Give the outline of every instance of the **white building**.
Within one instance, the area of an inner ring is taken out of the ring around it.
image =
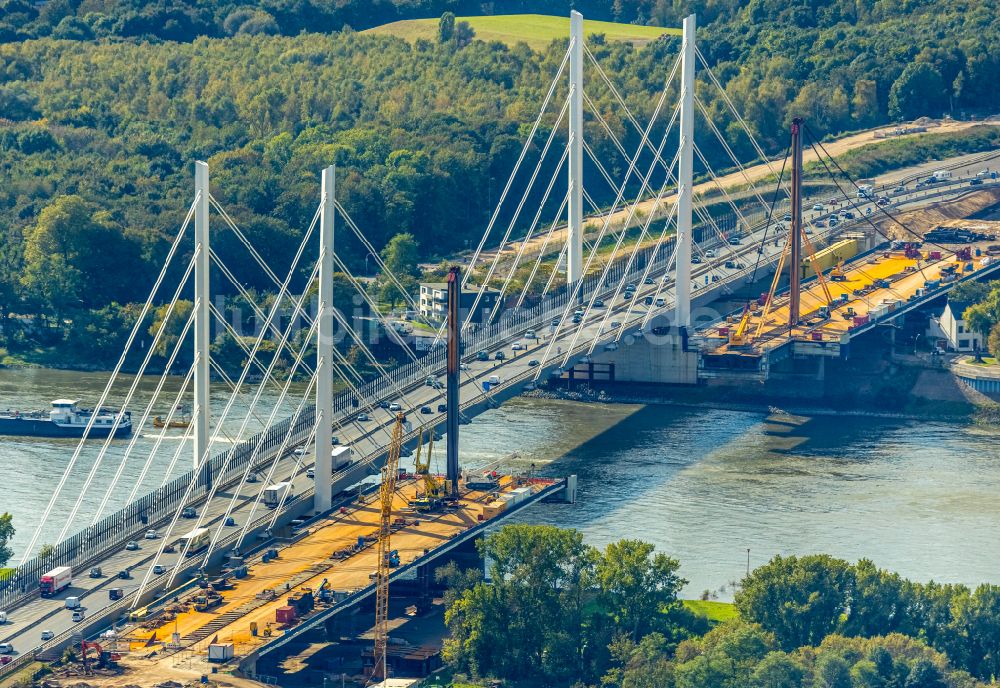
[[[927,334],[930,341],[941,340],[947,350],[959,352],[972,352],[978,349],[983,350],[985,346],[981,335],[969,329],[966,323],[962,318],[962,314],[972,304],[968,302],[953,302],[949,301],[940,316],[931,318]]]

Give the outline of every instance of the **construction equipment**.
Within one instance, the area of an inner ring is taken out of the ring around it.
[[[729,334],[729,345],[733,347],[740,346],[745,346],[748,342],[747,331],[752,310],[751,303],[748,303],[745,307],[739,324],[735,330],[731,330]]]
[[[426,456],[426,461],[422,460],[422,439],[423,435],[421,430],[418,436],[418,442],[414,461],[415,469],[415,474],[422,477],[424,485],[423,494],[410,501],[409,506],[420,511],[434,510],[447,495],[445,485],[436,478],[430,474],[430,470],[434,439],[433,432],[431,433]]]
[[[81,660],[83,664],[85,673],[91,673],[91,660],[89,654],[89,650],[95,650],[97,654],[97,668],[114,668],[116,662],[121,659],[119,654],[110,652],[104,649],[99,643],[91,641],[83,640],[81,643]]]
[[[834,282],[841,282],[846,281],[846,275],[843,268],[844,264],[844,260],[840,260],[835,267],[831,269],[830,274],[830,280]]]
[[[397,485],[399,459],[403,444],[404,414],[397,413],[388,449],[388,457],[381,473],[381,483],[379,492],[381,508],[380,526],[378,540],[376,583],[376,618],[374,630],[374,662],[372,678],[387,679],[388,615],[390,563],[390,545],[392,518],[392,507]]]

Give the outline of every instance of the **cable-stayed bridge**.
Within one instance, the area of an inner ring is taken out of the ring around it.
[[[694,17],[685,20],[682,47],[673,65],[664,65],[664,87],[645,123],[635,114],[585,43],[582,16],[573,12],[570,41],[491,218],[469,262],[452,279],[460,280],[465,312],[447,324],[423,319],[436,344],[418,355],[335,250],[340,233],[359,241],[415,313],[421,310],[337,198],[334,167],[321,170],[317,208],[290,265],[276,272],[211,192],[208,164],[196,162],[192,202],[122,354],[96,407],[130,408],[137,431],[121,455],[108,450],[122,440],[83,440],[76,446],[25,550],[37,554],[46,523],[60,523],[53,550],[24,560],[0,586],[0,609],[11,610],[12,624],[0,628],[0,640],[10,639],[23,654],[37,647],[37,629],[62,608],[61,600],[37,597],[39,577],[56,566],[70,566],[91,615],[129,609],[150,590],[167,590],[226,551],[246,548],[287,513],[328,512],[340,491],[376,473],[385,454],[397,405],[407,418],[407,443],[449,424],[449,478],[458,481],[457,426],[529,386],[568,374],[576,365],[630,356],[630,343],[656,341],[655,356],[672,362],[679,383],[697,381],[701,363],[698,343],[720,319],[712,311],[699,318],[699,306],[764,279],[787,260],[788,237],[802,231],[816,248],[872,223],[862,205],[888,215],[896,202],[912,200],[912,192],[886,192],[887,205],[859,197],[849,178],[837,182],[839,207],[856,210],[849,220],[831,205],[803,220],[787,202],[795,187],[785,182],[784,163],[769,160],[696,47]],[[405,363],[389,368],[376,356],[357,324],[333,307],[333,272],[343,272],[388,337],[395,338]],[[261,306],[211,245],[214,232],[231,232],[274,285],[274,297]],[[755,173],[737,157],[695,92],[696,71],[704,88],[717,88],[760,160]],[[193,342],[193,362],[172,397],[164,372],[145,408],[135,409],[138,386],[156,351],[167,350],[167,372]],[[254,338],[235,332],[212,300],[212,280],[224,281],[252,307],[259,332]],[[158,407],[169,407],[167,427],[187,398],[193,398],[192,422],[173,446],[158,438],[148,448],[137,440]],[[610,93],[639,144],[630,151],[586,91],[591,82]],[[729,156],[726,172],[743,178],[739,192],[723,185],[695,137],[695,121]],[[237,376],[211,359],[212,328],[229,333],[247,358]],[[87,568],[99,564],[112,576],[124,570],[125,599],[114,603],[102,594],[108,581],[85,578]],[[586,135],[605,136],[622,157],[617,178],[594,154]],[[167,551],[187,531],[205,527],[211,536],[203,552]],[[262,503],[266,485],[293,481],[296,497],[270,509]],[[164,313],[146,349],[137,353],[140,324],[158,306]],[[145,495],[139,493],[150,471],[172,477],[183,464],[191,468]],[[332,465],[334,438],[354,452],[350,465]],[[210,385],[232,390],[221,411],[211,412]],[[587,184],[611,189],[612,205],[599,208]],[[158,536],[139,552],[122,549],[151,528]],[[491,290],[506,307],[483,311],[479,303]],[[142,358],[132,382],[121,373],[129,356]],[[193,307],[186,315],[176,306],[187,291],[194,292]],[[926,193],[954,193],[958,187],[946,184]],[[112,480],[103,482],[101,467],[112,463]],[[126,467],[138,467],[139,478],[125,481]],[[598,175],[584,180],[585,161]],[[527,208],[532,192],[541,192],[541,200]],[[449,367],[449,342],[457,356]],[[64,641],[69,629],[47,643]]]

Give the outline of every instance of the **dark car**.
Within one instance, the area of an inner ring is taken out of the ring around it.
[[[505,360],[505,355],[503,351],[497,351],[494,356],[495,361],[496,360],[501,361]]]
[[[120,571],[119,570],[118,577],[120,579],[131,579],[131,574],[129,570],[128,569],[124,569]]]
[[[480,361],[488,361],[489,357],[488,353],[484,351],[480,351],[477,355],[477,360]]]
[[[529,367],[536,367],[540,365],[539,361],[535,359],[531,359],[528,363]]]
[[[423,414],[429,415],[433,413],[433,412],[429,406],[422,406],[420,409],[420,413]]]
[[[197,518],[197,510],[193,507],[185,507],[182,512],[181,516],[188,519]]]
[[[601,308],[605,306],[604,300],[598,299],[594,301],[593,306],[596,307]]]

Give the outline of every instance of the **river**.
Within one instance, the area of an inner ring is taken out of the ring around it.
[[[1000,582],[996,561],[1000,548],[992,532],[1000,513],[1000,430],[969,425],[833,416],[770,418],[764,413],[657,406],[590,404],[517,398],[462,427],[461,459],[473,467],[517,453],[509,462],[524,468],[533,462],[542,473],[579,475],[579,498],[576,504],[542,504],[525,511],[516,520],[577,528],[597,547],[622,537],[645,539],[681,561],[688,597],[710,589],[721,599],[731,599],[732,583],[746,572],[748,547],[752,567],[776,555],[824,552],[852,560],[866,557],[911,579],[967,583]],[[12,546],[23,548],[72,454],[74,442],[5,437],[0,440],[0,463],[5,471],[0,511],[11,511],[19,530]],[[93,404],[103,383],[103,375],[35,370],[1,370],[0,406],[40,408],[58,396],[75,396]],[[151,465],[142,487],[158,485],[170,465],[168,458]],[[141,472],[141,461],[127,463],[120,483],[132,487]],[[76,501],[77,488],[54,509],[56,526]],[[94,484],[106,485],[115,472],[115,461],[97,471]],[[101,498],[96,496],[81,503],[81,514],[92,518]],[[186,451],[172,473],[188,470]],[[128,443],[116,441],[113,456],[122,456]],[[97,451],[87,452],[80,464],[89,468]],[[225,428],[234,437],[240,424],[232,420]],[[155,438],[142,437],[136,447],[150,447]],[[55,537],[51,524],[40,541]],[[443,445],[434,457],[443,461]],[[213,402],[221,411],[222,395]]]

